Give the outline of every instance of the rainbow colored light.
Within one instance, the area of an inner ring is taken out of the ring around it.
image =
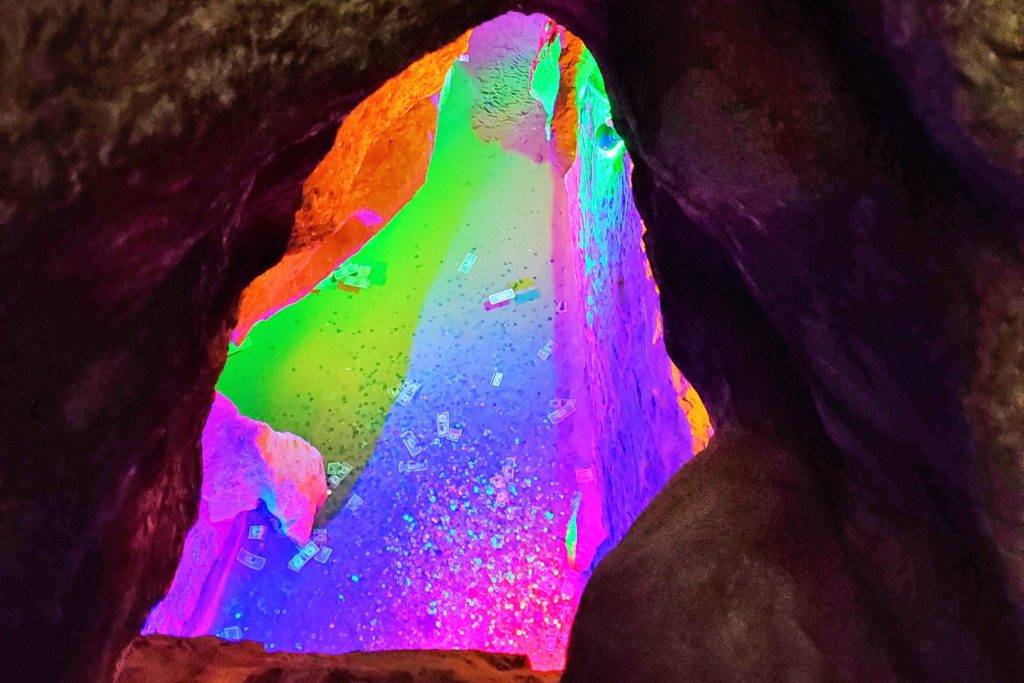
[[[263,503],[211,529],[194,529],[171,594],[151,615],[146,630],[185,635],[204,633],[257,640],[272,650],[332,652],[416,648],[478,649],[527,653],[538,669],[560,669],[577,600],[590,572],[669,477],[692,455],[690,431],[679,394],[689,387],[674,372],[661,342],[657,294],[640,244],[642,225],[632,201],[628,157],[613,125],[601,75],[589,51],[576,60],[570,93],[560,63],[570,36],[542,16],[510,14],[475,29],[465,56],[453,64],[439,95],[437,134],[425,184],[379,233],[303,298],[258,324],[228,360],[217,388],[247,417],[302,437],[329,462],[344,461],[355,466],[320,510],[314,541],[332,550],[294,571],[287,566],[307,539],[290,537]],[[553,125],[567,96],[577,112],[574,131]],[[210,447],[203,458],[232,458],[230,446]],[[238,560],[243,551],[266,561],[259,570]],[[420,385],[412,397],[394,396],[404,381]],[[508,289],[514,293],[496,304],[487,299]],[[268,529],[263,538],[250,538],[251,527]],[[191,591],[185,602],[174,591]]]

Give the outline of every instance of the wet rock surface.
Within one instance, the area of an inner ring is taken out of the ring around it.
[[[843,13],[800,2],[622,0],[598,5],[561,1],[539,6],[582,37],[600,60],[621,132],[638,167],[637,195],[662,296],[669,352],[706,401],[720,431],[708,453],[681,474],[598,570],[584,595],[569,655],[568,680],[613,680],[612,672],[641,672],[652,679],[733,678],[761,670],[808,677],[1022,678],[1020,384],[1021,181],[1020,10],[1014,3],[852,3]],[[4,7],[0,90],[0,442],[3,455],[0,632],[3,672],[26,678],[103,680],[168,585],[199,500],[199,441],[241,290],[285,252],[305,179],[330,148],[344,112],[410,61],[508,7],[499,2],[294,3],[230,2],[103,4],[67,0]],[[731,518],[717,555],[702,559],[709,527]],[[850,638],[863,658],[829,657],[841,638]],[[702,623],[718,635],[699,634],[685,616],[699,604]],[[707,582],[679,580],[714,570],[726,575]],[[657,624],[645,618],[650,594],[658,601]],[[835,608],[833,625],[815,610],[821,601]],[[615,640],[619,622],[642,630]],[[777,544],[784,531],[806,541]],[[736,503],[761,497],[764,508]]]

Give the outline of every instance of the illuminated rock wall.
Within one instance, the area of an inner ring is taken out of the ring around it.
[[[284,258],[248,285],[239,304],[238,323],[232,333],[233,343],[240,344],[254,323],[307,294],[329,272],[358,249],[396,214],[422,184],[432,151],[437,119],[436,98],[451,63],[467,48],[468,33],[440,49],[423,56],[360,103],[345,119],[338,132],[333,147],[304,184],[302,207],[296,215],[291,240]]]
[[[573,104],[578,114],[576,158],[564,180],[569,198],[571,258],[580,287],[575,308],[586,341],[583,381],[594,400],[594,424],[599,425],[594,444],[596,479],[581,486],[582,498],[579,508],[579,546],[575,564],[587,570],[623,537],[639,513],[695,450],[686,417],[703,409],[698,397],[693,407],[679,404],[681,385],[673,384],[673,374],[678,374],[665,351],[657,292],[640,245],[643,227],[634,205],[630,182],[631,162],[611,122],[611,112],[600,73],[589,52],[584,52],[572,70],[575,76]]]
[[[245,514],[262,504],[273,517],[273,528],[300,544],[308,542],[316,510],[326,500],[323,458],[314,447],[293,434],[276,432],[267,425],[242,416],[228,399],[218,394],[203,432],[203,486],[198,519],[186,538],[182,561],[167,595],[150,615],[143,631],[185,636],[202,634],[208,629],[213,618],[213,607],[221,600],[226,576],[248,531]]]
[[[790,677],[1024,680],[1024,621],[1019,388],[1024,170],[1020,132],[1024,107],[1019,2],[895,2],[556,0],[522,5],[555,14],[598,54],[634,164],[633,185],[662,299],[666,345],[717,419],[711,457],[700,456],[669,484],[656,506],[599,565],[581,602],[566,680]],[[307,177],[330,149],[341,121],[364,97],[417,58],[509,8],[509,2],[478,0],[295,2],[54,0],[5,4],[0,45],[0,354],[3,551],[0,555],[0,679],[107,680],[120,653],[169,584],[200,500],[200,441],[243,288],[285,254]]]
[[[346,285],[348,266],[320,270],[317,290],[254,327],[245,344],[230,356],[219,386],[246,414],[314,442],[328,461],[343,460],[354,468],[318,513],[319,541],[331,555],[296,572],[286,567],[305,540],[273,533],[259,540],[239,536],[248,525],[267,524],[267,511],[256,510],[235,520],[231,545],[200,547],[205,519],[193,531],[174,588],[206,575],[206,588],[184,589],[198,598],[189,632],[259,640],[272,650],[335,652],[426,647],[525,652],[539,669],[561,668],[576,601],[594,565],[620,538],[660,486],[691,456],[690,430],[663,341],[656,291],[641,245],[642,226],[631,198],[628,157],[613,128],[601,74],[578,40],[541,15],[510,14],[475,29],[464,57],[455,61],[440,94],[436,143],[425,183],[409,203],[350,261],[369,269],[368,281]],[[387,393],[405,380],[421,387],[407,403]],[[512,287],[515,300],[491,308],[487,295]],[[457,441],[436,433],[435,416],[444,411]],[[267,560],[259,569],[232,560],[243,551]],[[212,470],[203,485],[230,487],[233,483]],[[177,634],[154,616],[149,630]],[[189,554],[195,538],[196,551],[220,554],[199,560]],[[574,410],[556,421],[551,415],[569,402]],[[216,410],[206,433],[219,427]],[[157,614],[174,601],[174,589]]]

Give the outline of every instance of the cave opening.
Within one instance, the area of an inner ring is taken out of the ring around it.
[[[178,572],[164,600],[150,613],[143,632],[259,641],[269,650],[336,653],[363,650],[438,648],[526,653],[538,670],[561,669],[575,608],[590,572],[664,484],[710,438],[711,426],[699,398],[665,353],[657,291],[641,244],[643,226],[633,203],[629,156],[615,129],[600,70],[582,41],[544,16],[512,13],[488,22],[416,62],[361,103],[343,122],[331,151],[308,179],[287,255],[246,289],[202,442],[204,473],[199,518],[187,537]]]

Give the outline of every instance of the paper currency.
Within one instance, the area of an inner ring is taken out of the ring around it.
[[[552,355],[553,351],[557,348],[557,344],[553,340],[549,340],[546,344],[537,351],[537,356],[542,360],[546,360]]]
[[[503,489],[496,492],[495,501],[500,505],[505,505],[509,502],[510,498],[508,492]]]
[[[410,431],[407,430],[401,434],[401,439],[411,456],[415,456],[422,452],[422,447],[418,446],[415,435]]]
[[[327,543],[328,537],[328,533],[326,528],[320,528],[313,531],[311,535],[311,540],[319,545],[323,545]]]
[[[315,542],[311,541],[298,551],[298,553],[291,558],[288,563],[288,567],[298,573],[319,550],[319,548]]]
[[[321,547],[314,557],[316,561],[322,564],[326,564],[332,552],[332,548],[324,546],[325,547]]]
[[[364,499],[357,494],[353,493],[346,504],[345,508],[353,512],[357,511],[364,503]]]
[[[488,301],[492,306],[496,306],[507,301],[514,299],[517,293],[513,289],[509,288],[492,294],[488,296]]]
[[[517,305],[535,300],[540,298],[540,292],[536,289],[530,289],[522,292],[518,292],[514,301]]]
[[[512,283],[511,287],[517,294],[527,290],[532,287],[535,281],[533,277],[524,277]]]
[[[469,252],[463,260],[458,270],[463,273],[468,274],[477,259],[477,254],[473,252]]]
[[[493,304],[488,300],[483,301],[483,307],[485,311],[490,311],[499,308],[505,307],[510,305],[512,301],[511,299],[507,299],[497,304]]]
[[[595,474],[592,467],[575,469],[575,476],[577,483],[587,483],[595,481]]]
[[[420,384],[413,382],[406,382],[396,397],[396,401],[402,405],[408,406],[421,386]]]
[[[350,474],[354,467],[346,462],[338,461],[327,462],[326,471],[327,475],[337,475],[344,479]]]
[[[491,382],[490,382],[493,387],[499,387],[502,381],[503,377],[503,373],[496,371],[494,371],[492,375]]]
[[[222,638],[228,640],[241,640],[243,636],[243,633],[240,627],[236,625],[232,625],[224,628],[217,634]]]
[[[573,399],[569,399],[560,407],[553,411],[548,413],[547,418],[551,424],[557,424],[564,420],[575,411],[575,402]]]
[[[448,441],[457,442],[460,440],[463,430],[459,428],[450,427],[448,431],[447,437]]]
[[[401,461],[398,468],[400,473],[422,472],[428,469],[427,463],[424,461],[415,462],[407,461]]]
[[[341,284],[347,286],[359,289],[367,289],[370,285],[370,281],[368,277],[354,275],[345,277],[341,280]]]
[[[343,479],[340,475],[332,474],[327,479],[328,488],[332,490],[335,489],[342,483]]]
[[[257,571],[261,571],[264,567],[266,563],[266,559],[264,558],[249,552],[243,548],[240,548],[236,558],[241,564]]]
[[[448,434],[450,425],[449,420],[449,411],[445,411],[436,414],[436,432],[439,437],[446,437]]]
[[[248,538],[252,540],[262,540],[265,536],[266,531],[266,527],[262,525],[251,525],[248,534]]]

